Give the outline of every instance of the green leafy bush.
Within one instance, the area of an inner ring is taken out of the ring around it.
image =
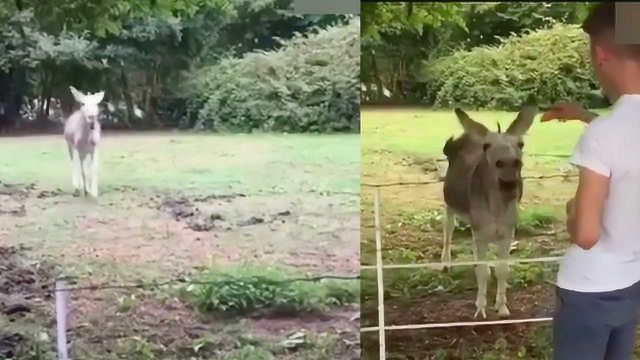
[[[603,100],[590,68],[587,37],[578,26],[558,24],[550,28],[527,33],[521,36],[509,37],[497,46],[476,47],[468,51],[458,51],[449,56],[440,58],[424,65],[422,74],[429,87],[429,94],[427,101],[431,100],[436,107],[463,106],[473,108],[486,108],[508,110],[517,110],[523,103],[534,102],[541,106],[548,106],[557,101],[571,99],[590,107],[601,107]]]
[[[235,268],[227,269],[223,272],[218,269],[206,269],[197,277],[201,280],[209,281],[213,284],[195,285],[191,284],[184,288],[185,295],[193,301],[201,312],[212,312],[232,314],[245,314],[260,310],[278,313],[282,312],[289,313],[323,311],[331,307],[355,303],[359,297],[359,282],[354,281],[324,280],[313,282],[304,281],[288,282],[286,280],[305,278],[296,272],[281,268],[261,267],[246,265]]]
[[[189,103],[189,118],[196,128],[220,131],[234,131],[329,132],[357,130],[359,122],[359,86],[358,81],[360,60],[359,47],[359,22],[357,18],[348,24],[331,27],[306,36],[300,35],[284,43],[282,48],[275,51],[250,53],[241,58],[225,58],[218,64],[202,68],[192,73],[182,90]]]

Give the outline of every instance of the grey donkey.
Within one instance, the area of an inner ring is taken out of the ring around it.
[[[443,152],[449,163],[445,177],[443,190],[446,212],[443,223],[444,242],[441,261],[445,263],[451,262],[451,245],[456,217],[470,224],[473,238],[475,260],[486,260],[490,242],[496,244],[498,259],[507,259],[514,236],[517,219],[518,206],[523,194],[523,183],[521,175],[522,164],[523,136],[531,126],[538,110],[535,106],[528,106],[523,108],[505,132],[501,131],[499,123],[497,132],[493,132],[483,125],[473,120],[462,109],[456,108],[455,113],[464,130],[463,134],[457,138],[450,137],[444,145]],[[495,273],[497,281],[497,289],[495,307],[500,317],[508,317],[510,313],[507,306],[506,290],[509,273],[509,263],[504,262],[495,264]],[[475,318],[480,314],[486,319],[487,291],[487,284],[491,276],[490,265],[476,265],[475,271],[478,289]]]
[[[98,105],[103,99],[104,95],[104,91],[93,94],[85,94],[77,90],[73,87],[69,88],[75,100],[82,106],[72,114],[65,123],[64,136],[68,146],[69,154],[72,164],[72,183],[74,190],[74,195],[78,195],[83,191],[85,196],[89,193],[96,199],[98,195],[98,146],[101,136],[101,128],[98,118],[100,111]]]

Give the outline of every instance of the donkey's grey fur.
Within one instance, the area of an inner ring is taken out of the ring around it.
[[[521,176],[523,137],[532,124],[537,111],[535,106],[524,107],[506,131],[491,132],[483,125],[473,120],[461,109],[454,110],[464,130],[463,135],[456,139],[452,137],[446,141],[443,150],[449,164],[445,178],[443,191],[446,210],[443,227],[444,238],[442,262],[451,262],[451,243],[456,216],[470,224],[472,230],[474,246],[474,253],[476,260],[485,260],[490,242],[497,244],[499,260],[508,257],[516,226],[518,205],[523,193],[523,184]],[[495,306],[500,316],[509,316],[506,297],[507,280],[509,271],[507,262],[494,265],[498,284]],[[478,288],[475,317],[479,314],[486,318],[486,299],[487,285],[491,272],[488,265],[477,265],[475,270]]]
[[[85,196],[89,193],[94,197],[98,197],[98,145],[100,141],[101,133],[101,127],[98,120],[99,110],[98,105],[102,100],[104,96],[104,92],[92,94],[84,94],[72,87],[69,87],[76,101],[81,104],[81,108],[75,111],[67,120],[65,124],[64,134],[72,164],[72,184],[74,188],[74,193],[78,194],[83,190]]]

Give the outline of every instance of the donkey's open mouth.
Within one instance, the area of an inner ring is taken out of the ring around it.
[[[515,190],[517,188],[518,182],[515,180],[507,180],[499,179],[498,181],[500,189],[502,190],[511,191]]]

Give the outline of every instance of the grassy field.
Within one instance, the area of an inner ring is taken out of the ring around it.
[[[452,110],[438,111],[419,109],[362,109],[362,150],[361,174],[363,183],[379,183],[438,180],[447,168],[443,161],[442,146],[449,137],[459,135],[462,130]],[[400,330],[387,332],[388,359],[550,359],[551,332],[548,323],[538,325],[517,325],[425,330]],[[471,321],[475,312],[476,283],[473,267],[456,267],[445,273],[427,269],[385,270],[385,303],[387,325],[395,325],[443,322]],[[441,182],[430,185],[389,187],[381,189],[381,219],[383,227],[383,260],[388,263],[440,262],[442,238],[441,216],[443,208]],[[510,256],[520,258],[561,255],[568,244],[564,223],[564,204],[575,192],[576,183],[573,176],[526,181],[516,237]],[[539,123],[539,117],[525,138],[524,176],[537,175],[576,174],[568,164],[568,159],[584,125],[576,122],[562,123]],[[550,316],[554,305],[553,289],[557,268],[556,264],[519,264],[511,267],[510,285],[507,295],[512,318],[524,318]],[[369,265],[375,264],[372,194],[373,189],[363,186],[361,205],[361,263]],[[362,326],[375,326],[377,322],[377,295],[373,272],[363,273],[362,288]],[[473,259],[469,229],[460,225],[454,234],[452,254],[454,261]],[[515,112],[470,112],[470,116],[495,130],[499,122],[504,130],[515,117]],[[376,333],[362,333],[363,359],[376,359],[378,346]],[[487,319],[498,319],[492,308],[495,291],[495,279],[489,282]]]
[[[0,139],[0,265],[14,270],[2,274],[0,295],[24,295],[21,301],[32,310],[30,314],[0,315],[0,339],[25,359],[55,359],[52,299],[44,297],[24,300],[30,291],[60,274],[80,277],[76,285],[162,280],[176,276],[211,279],[260,276],[272,279],[328,274],[358,274],[359,194],[359,139],[356,135],[316,136],[237,135],[233,136],[169,133],[106,133],[100,151],[100,197],[96,200],[72,197],[69,160],[62,136],[32,136]],[[145,290],[116,290],[78,292],[71,295],[70,334],[73,358],[110,359],[292,359],[297,358],[320,359],[349,358],[358,352],[358,323],[352,319],[358,311],[359,283],[328,281],[276,286],[258,279],[231,286],[176,286]]]

